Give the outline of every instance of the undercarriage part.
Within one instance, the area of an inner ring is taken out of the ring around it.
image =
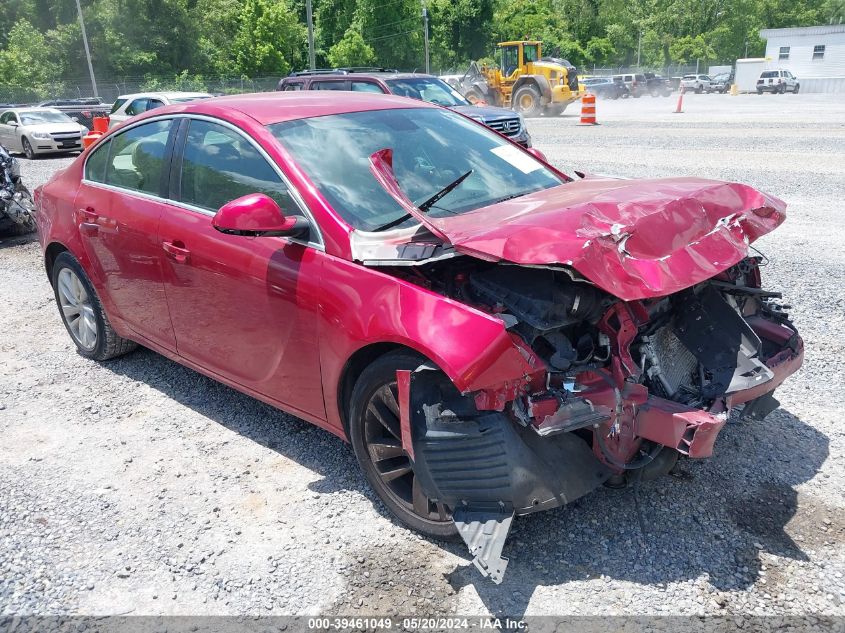
[[[640,481],[651,481],[669,473],[678,461],[680,453],[672,447],[663,447],[652,460],[640,469],[633,475]]]
[[[780,406],[780,402],[773,396],[773,392],[769,392],[747,403],[742,412],[742,418],[751,421],[761,421]]]
[[[773,374],[760,358],[761,340],[748,324],[716,288],[709,285],[696,294],[692,291],[680,293],[672,300],[675,307],[673,332],[684,345],[698,360],[703,367],[708,378],[701,388],[702,396],[712,399],[731,392],[745,390],[770,380]]]
[[[575,434],[565,433],[542,437],[533,430],[515,425],[507,414],[496,412],[478,412],[471,398],[461,396],[445,376],[432,372],[416,372],[411,375],[410,410],[415,459],[414,471],[426,493],[454,510],[464,505],[490,507],[502,504],[520,515],[563,505],[586,494],[604,482],[612,473],[593,454],[589,446]]]
[[[453,513],[453,519],[461,536],[467,545],[475,566],[483,576],[488,577],[496,584],[501,584],[509,560],[501,556],[514,516],[513,509],[501,505],[486,509],[469,506],[459,506]]]

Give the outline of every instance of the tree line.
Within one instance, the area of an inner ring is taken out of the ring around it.
[[[543,40],[546,54],[565,57],[577,66],[626,66],[640,60],[642,65],[658,69],[674,63],[731,62],[738,57],[763,55],[765,44],[759,37],[759,29],[820,24],[845,20],[845,0],[422,0],[428,9],[432,69],[464,69],[471,60],[492,59],[497,41],[527,38]],[[204,76],[246,77],[279,76],[307,67],[306,0],[81,0],[95,71],[99,77],[148,77],[151,83],[167,78],[201,81]],[[421,0],[313,0],[317,66],[325,67],[374,65],[408,70],[424,68],[422,7]],[[36,93],[47,85],[87,74],[77,6],[73,0],[4,0],[0,19],[0,102],[4,93],[24,86]]]

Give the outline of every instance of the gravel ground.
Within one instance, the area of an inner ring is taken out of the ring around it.
[[[672,114],[676,98],[598,102],[599,127],[577,127],[577,113],[529,122],[537,146],[563,168],[636,177],[690,174],[746,182],[786,199],[791,208],[787,224],[757,244],[769,258],[764,283],[785,293],[807,344],[806,367],[777,393],[783,405],[762,423],[727,425],[710,460],[684,462],[681,475],[642,485],[639,501],[644,520],[640,530],[632,490],[599,490],[569,507],[517,520],[505,551],[511,562],[504,584],[496,586],[478,576],[461,546],[425,540],[392,522],[363,481],[349,447],[327,433],[281,413],[146,350],[103,365],[78,357],[58,317],[36,242],[17,239],[0,242],[0,434],[0,614],[508,614],[730,614],[738,619],[761,614],[845,615],[845,526],[843,470],[845,463],[845,315],[845,249],[842,244],[842,193],[845,189],[845,104],[839,95],[776,96],[686,95],[683,114]],[[33,188],[72,159],[22,160],[24,180]]]

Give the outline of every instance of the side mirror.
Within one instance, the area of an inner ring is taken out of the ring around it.
[[[224,205],[215,215],[212,220],[212,227],[224,234],[247,236],[271,236],[294,237],[302,236],[308,233],[309,224],[306,218],[299,216],[285,216],[277,203],[267,195],[258,193],[243,196]]]
[[[8,125],[12,127],[18,127],[19,125],[17,121],[11,120],[13,121],[9,121]]]
[[[538,149],[531,147],[526,150],[535,157],[547,164],[548,160],[544,153]]]

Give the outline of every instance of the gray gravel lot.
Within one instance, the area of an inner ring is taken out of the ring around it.
[[[787,200],[790,214],[785,225],[756,244],[770,258],[763,283],[785,293],[807,345],[806,367],[777,393],[783,406],[760,424],[734,423],[724,429],[712,460],[683,462],[683,475],[643,484],[640,493],[646,532],[638,528],[633,492],[602,489],[568,507],[517,520],[506,549],[510,564],[504,584],[496,587],[474,572],[462,547],[426,540],[393,523],[365,484],[349,448],[334,437],[145,350],[103,365],[78,357],[60,321],[35,241],[3,240],[0,247],[0,509],[0,614],[509,614],[730,614],[738,619],[759,614],[845,614],[845,246],[845,102],[840,95],[777,95],[686,95],[684,114],[672,114],[676,97],[598,103],[599,127],[578,127],[576,111],[559,118],[529,121],[536,145],[561,167],[633,177],[694,175],[747,182]],[[24,180],[33,188],[72,159],[22,160]]]

